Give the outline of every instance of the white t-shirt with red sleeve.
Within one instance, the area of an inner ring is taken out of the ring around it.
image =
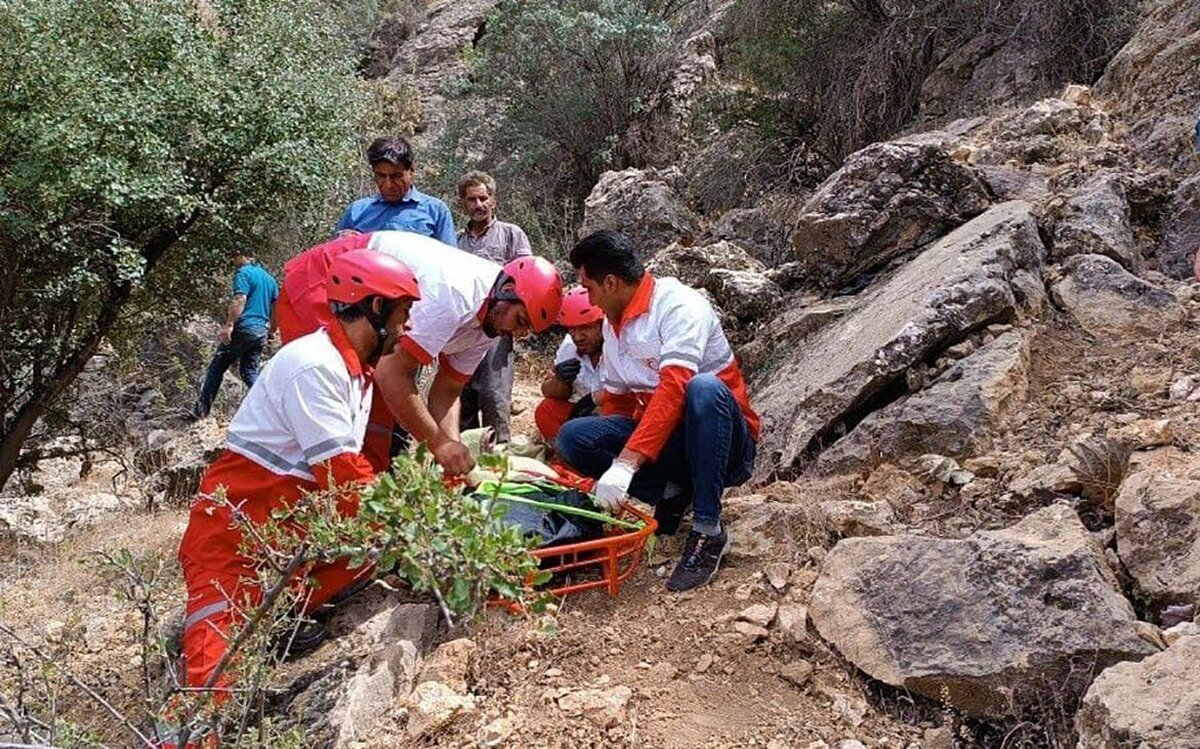
[[[640,420],[626,446],[654,460],[683,415],[687,382],[696,374],[713,374],[727,385],[741,408],[752,437],[757,440],[760,425],[758,416],[751,406],[740,368],[714,309],[698,291],[673,278],[655,278],[646,272],[617,327],[606,318],[603,323],[604,346],[600,374],[605,392],[603,407],[604,413],[622,413]]]
[[[488,295],[502,269],[500,265],[446,245],[429,237],[401,231],[380,231],[372,234],[369,248],[392,256],[404,263],[414,272],[420,285],[421,299],[413,305],[409,320],[411,329],[401,338],[400,345],[422,364],[427,365],[438,359],[439,367],[461,382],[468,382],[480,362],[496,340],[486,335],[481,326],[482,313]]]

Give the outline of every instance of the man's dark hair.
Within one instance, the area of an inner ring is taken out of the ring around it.
[[[645,272],[644,266],[634,253],[633,246],[625,236],[616,231],[604,229],[593,233],[580,240],[570,252],[569,259],[575,270],[583,269],[590,278],[598,281],[609,274],[629,283],[639,283]]]
[[[397,136],[395,137],[381,137],[372,142],[367,153],[367,160],[372,167],[380,163],[387,163],[408,169],[412,169],[413,157],[411,144],[405,138]]]

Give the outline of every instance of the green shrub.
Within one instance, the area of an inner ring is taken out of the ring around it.
[[[178,324],[194,307],[232,246],[263,249],[277,236],[317,238],[329,231],[329,195],[354,155],[353,127],[362,98],[345,38],[326,4],[317,0],[231,0],[216,5],[188,0],[15,0],[0,5],[0,80],[0,242],[9,272],[0,281],[0,347],[5,353],[0,375],[0,484],[10,475],[22,444],[43,412],[72,382],[105,337],[132,339],[147,329]]]

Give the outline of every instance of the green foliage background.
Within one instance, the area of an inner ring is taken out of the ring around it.
[[[231,247],[262,250],[281,237],[312,238],[326,231],[329,198],[355,155],[354,122],[363,100],[346,37],[329,7],[317,0],[230,0],[216,4],[186,0],[9,0],[0,9],[0,211],[0,243],[8,271],[0,280],[0,393],[5,441],[23,429],[31,410],[44,409],[72,379],[104,336],[118,343],[136,338],[142,331],[175,325],[194,312]]]

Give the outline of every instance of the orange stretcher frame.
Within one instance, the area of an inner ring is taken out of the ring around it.
[[[627,531],[615,526],[609,526],[605,537],[577,543],[542,548],[531,552],[532,556],[547,564],[539,570],[555,575],[579,572],[599,572],[598,577],[552,588],[547,591],[557,597],[600,588],[606,589],[611,597],[617,595],[622,584],[632,576],[640,564],[647,540],[657,529],[657,523],[653,517],[630,505],[624,504],[619,519],[642,521],[645,526],[636,531]]]

